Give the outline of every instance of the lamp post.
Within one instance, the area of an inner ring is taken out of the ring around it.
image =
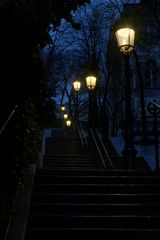
[[[79,111],[78,107],[79,109],[78,103],[79,105],[78,100],[78,93],[80,89],[81,85],[81,82],[77,80],[73,82],[73,87],[75,91],[75,136],[77,139],[78,135],[78,128],[77,130],[78,124]]]
[[[95,76],[87,76],[86,79],[86,84],[89,91],[89,111],[88,115],[89,123],[89,128],[93,128],[94,116],[94,108],[93,110],[94,106],[93,107],[94,99],[94,90],[96,86],[96,82],[97,80]]]
[[[127,169],[135,169],[136,165],[136,154],[137,152],[134,147],[133,140],[132,124],[131,103],[131,94],[130,73],[130,54],[132,51],[134,47],[134,42],[135,32],[133,29],[129,28],[121,28],[116,31],[116,35],[118,46],[120,50],[123,54],[125,63],[125,134],[124,139],[125,137],[125,143],[124,150],[122,151],[124,158],[124,167]]]
[[[76,95],[76,97],[75,101],[76,99],[75,104],[75,119],[78,120],[79,109],[78,108],[78,93],[80,89],[81,85],[81,82],[76,80],[76,81],[73,82],[73,87],[75,91]]]
[[[95,128],[94,127],[95,118],[94,115],[95,111],[94,110],[94,90],[96,86],[96,81],[97,81],[96,77],[91,75],[92,76],[87,76],[86,79],[86,85],[89,91],[89,104],[88,119],[89,127],[88,125],[89,129],[89,151],[92,155],[94,149],[93,148],[93,144],[92,140],[91,129]]]
[[[63,105],[61,105],[60,110],[61,108],[61,113],[63,116],[64,119],[64,113],[66,109],[67,108]],[[64,121],[62,121],[62,125],[63,133],[65,133],[64,128],[65,130]]]

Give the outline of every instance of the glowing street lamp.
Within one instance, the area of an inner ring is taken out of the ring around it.
[[[69,127],[71,126],[71,120],[67,120],[66,122],[66,126]]]
[[[130,54],[133,50],[134,49],[134,45],[135,31],[128,27],[124,27],[126,28],[121,28],[116,31],[115,34],[117,39],[117,43],[120,50],[123,54],[125,62],[125,112],[125,137],[124,135],[125,141],[125,146],[123,152],[122,151],[124,158],[124,167],[127,169],[134,169],[136,164],[135,162],[136,160],[136,154],[137,152],[134,147],[133,140],[132,121],[131,100],[131,94],[130,73]]]
[[[76,139],[78,136],[78,132],[77,128],[78,124],[78,116],[79,114],[78,103],[79,105],[78,100],[78,93],[80,89],[81,85],[81,82],[78,80],[77,80],[73,82],[73,87],[75,91],[75,129],[76,127],[75,133]]]
[[[68,114],[66,112],[64,115],[64,116],[65,121],[68,117]]]
[[[89,137],[89,145],[90,153],[92,153],[93,149],[93,141],[91,131],[94,128],[96,119],[96,96],[95,91],[97,79],[95,76],[91,75],[90,75],[86,77],[86,85],[89,91],[88,90],[89,94],[89,102],[88,117]]]
[[[118,30],[117,30],[115,34],[116,34],[116,35],[118,46],[121,49],[119,50],[125,54],[129,54],[134,48],[135,31],[133,29],[129,28],[122,28]]]
[[[62,111],[65,111],[65,106],[62,105],[61,108]]]
[[[95,117],[94,115],[95,111],[93,110],[95,110],[94,101],[95,100],[94,97],[95,97],[93,91],[94,93],[95,86],[96,88],[96,84],[97,78],[95,76],[91,75],[89,76],[87,76],[86,79],[86,84],[89,91],[89,111],[88,118],[89,124],[89,128],[93,128],[93,124],[95,120],[94,117]]]
[[[95,76],[90,76],[86,77],[86,83],[87,87],[89,90],[93,90],[96,86],[96,82],[97,80]]]
[[[81,82],[77,80],[73,82],[73,86],[76,93],[76,97],[75,95],[76,98],[75,101],[76,99],[75,104],[75,118],[77,122],[78,118],[78,93],[80,89],[81,85]]]
[[[81,82],[77,80],[73,82],[73,86],[75,91],[79,91],[81,86]]]

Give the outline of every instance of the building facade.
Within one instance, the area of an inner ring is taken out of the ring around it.
[[[132,110],[133,127],[135,135],[142,135],[144,124],[147,126],[147,135],[153,135],[154,131],[153,116],[148,111],[147,106],[150,101],[156,100],[157,104],[160,104],[160,23],[158,18],[160,11],[160,1],[151,1],[143,0],[136,4],[125,4],[122,15],[126,22],[134,24],[135,36],[135,47],[130,56],[130,74],[131,88]],[[108,46],[109,50],[109,56],[112,72],[112,76],[109,85],[112,90],[109,93],[109,97],[116,106],[115,101],[118,101],[119,106],[115,115],[115,121],[117,125],[113,127],[113,122],[110,118],[110,126],[111,130],[110,133],[116,135],[122,133],[124,128],[124,119],[125,115],[124,110],[124,86],[125,78],[123,57],[118,48],[115,36],[115,32],[111,30],[110,39]],[[113,105],[114,110],[117,107]]]

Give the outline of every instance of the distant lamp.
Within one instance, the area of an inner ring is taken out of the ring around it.
[[[64,111],[65,111],[65,106],[61,106],[61,110]]]
[[[66,123],[67,127],[70,127],[71,125],[71,120],[67,120]]]
[[[92,76],[88,76],[87,78],[86,76],[86,83],[87,87],[89,90],[93,90],[96,86],[96,79],[97,81],[96,77]]]
[[[67,119],[68,118],[68,114],[65,113],[64,115],[64,119]]]
[[[133,29],[129,28],[122,28],[118,30],[117,30],[115,34],[116,34],[116,40],[117,38],[118,47],[121,49],[119,50],[125,54],[129,54],[132,51],[134,47],[135,31]]]
[[[79,91],[81,86],[81,82],[79,81],[75,81],[74,80],[73,85],[75,91]]]

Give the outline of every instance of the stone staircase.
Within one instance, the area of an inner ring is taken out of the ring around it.
[[[160,240],[160,173],[147,170],[125,170],[113,168],[108,165],[105,170],[100,161],[94,156],[88,155],[87,150],[82,148],[78,142],[74,142],[70,139],[57,140],[47,139],[46,155],[44,157],[44,169],[37,169],[35,179],[32,195],[28,223],[25,240],[44,240],[58,239],[61,237],[84,237],[88,238],[95,237],[113,239],[122,237],[123,239],[152,240]]]

